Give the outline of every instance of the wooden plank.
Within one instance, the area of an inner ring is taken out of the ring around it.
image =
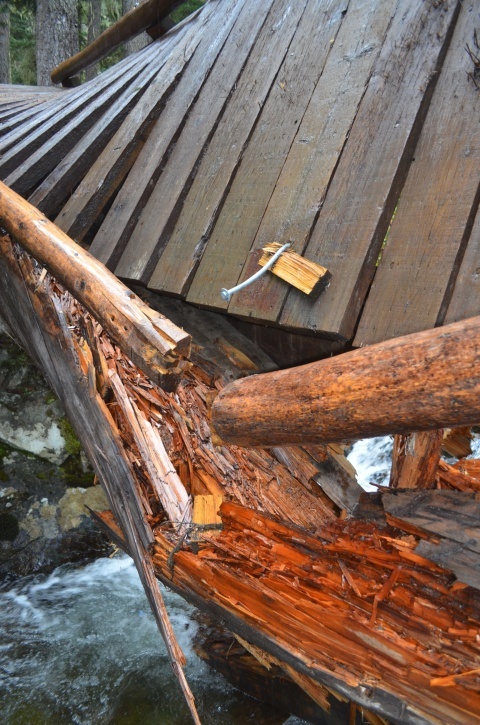
[[[277,14],[268,15],[270,6],[277,6],[270,0],[252,8],[252,3],[246,3],[220,53],[178,140],[165,168],[141,214],[116,270],[117,276],[138,280],[147,280],[156,261],[155,253],[162,237],[168,229],[172,215],[202,153],[211,135],[215,131],[206,154],[210,158],[211,151],[216,148],[216,159],[231,155],[232,137],[236,145],[233,154],[237,156],[243,145],[239,129],[250,128],[250,118],[259,113],[259,104],[263,99],[264,79],[257,80],[254,109],[247,103],[243,111],[236,105],[244,87],[246,70],[242,71],[245,63],[249,69],[254,59],[260,64],[260,56],[257,47],[263,34],[276,37],[271,28]],[[229,118],[230,126],[229,145],[225,145],[227,141],[221,134]],[[230,113],[232,105],[236,107],[237,116],[234,122]],[[189,255],[189,249],[182,250],[176,259]],[[233,96],[226,106],[233,88]],[[261,64],[256,71],[261,73]]]
[[[392,466],[389,487],[394,488],[419,488],[424,489],[436,487],[436,474],[442,450],[443,440],[443,429],[438,429],[432,431],[416,432],[405,435],[395,434],[392,461]]]
[[[427,5],[403,0],[399,4],[386,39],[319,214],[304,256],[327,267],[332,274],[332,284],[315,304],[293,290],[288,296],[279,321],[284,325],[322,331],[349,339],[352,335],[369,286],[373,277],[379,252],[409,168],[433,88],[450,40],[459,7],[457,2]]]
[[[480,494],[471,492],[439,490],[417,492],[399,491],[395,494],[385,493],[382,498],[385,511],[396,519],[407,522],[415,527],[462,544],[465,548],[478,554],[480,553]]]
[[[55,115],[40,123],[35,123],[35,128],[5,153],[1,159],[0,168],[1,177],[11,186],[26,196],[37,181],[51,171],[58,159],[62,157],[93,124],[123,90],[136,80],[147,61],[139,62],[126,73],[122,73],[105,88],[101,86],[94,91],[74,98],[67,109],[55,109]]]
[[[130,132],[127,136],[117,133],[114,143],[109,145],[116,156],[125,151],[125,147],[135,134],[135,128],[138,135],[142,126],[149,123],[152,116],[164,101],[164,97],[177,77],[175,73],[179,73],[193,53],[183,43],[180,49],[182,53],[182,63],[178,63],[179,53],[172,52],[172,45],[182,39],[177,35],[159,48],[158,56],[147,66],[132,84],[128,86],[70,152],[63,155],[60,162],[40,185],[36,188],[29,201],[50,217],[58,211],[58,206],[72,191],[95,163],[101,158],[104,176],[108,167],[112,162],[108,152],[102,155],[104,149],[127,115],[129,119],[124,126]],[[98,195],[105,201],[104,183],[96,185],[102,189]],[[68,218],[67,211],[58,218],[60,222]],[[139,108],[130,113],[135,103]],[[69,197],[70,209],[74,203]],[[98,198],[97,205],[101,207],[101,202]],[[60,224],[65,231],[70,231]],[[81,194],[77,192],[75,199]],[[132,122],[135,118],[138,124]]]
[[[161,172],[163,163],[174,140],[185,121],[187,115],[233,27],[244,4],[244,0],[227,0],[222,6],[222,13],[213,12],[217,5],[210,3],[198,18],[196,24],[196,32],[200,34],[200,41],[192,60],[169,99],[159,120],[152,130],[147,140],[99,230],[92,244],[92,252],[108,265],[116,249],[116,258],[122,253],[136,223],[139,213],[144,206]],[[210,7],[211,15],[207,14]]]
[[[461,12],[444,66],[437,85],[408,176],[361,320],[355,340],[356,345],[375,343],[392,337],[429,328],[442,323],[445,316],[444,301],[448,300],[470,232],[478,204],[478,171],[480,160],[480,95],[467,73],[473,64],[465,49],[465,44],[472,42],[473,29],[480,26],[480,10],[475,2],[462,3]],[[474,297],[467,307],[479,309],[478,297]]]
[[[75,55],[64,61],[51,72],[52,83],[59,83],[74,76],[104,58],[110,53],[125,42],[152,26],[157,24],[170,13],[179,0],[145,0],[138,5],[134,7],[116,22],[104,31],[101,35]]]
[[[115,106],[118,99],[123,97],[127,107],[136,99],[128,98],[124,93],[125,89],[133,89],[134,95],[139,96],[144,92],[155,69],[156,63],[154,59],[149,62],[151,72],[142,73],[144,63],[139,60],[134,74],[131,76],[120,73],[118,79],[114,82],[90,103],[78,112],[55,133],[51,133],[42,145],[38,146],[38,140],[36,136],[29,144],[27,139],[21,144],[22,154],[29,153],[23,162],[18,164],[6,178],[6,183],[20,193],[26,196],[34,189],[35,185],[55,168],[58,159],[62,159],[71,148],[76,145],[98,120],[108,113],[112,106]],[[10,165],[17,156],[16,149],[12,149],[12,154],[9,158]],[[107,122],[113,120],[109,115]]]
[[[232,108],[227,111],[224,134],[231,133],[231,137],[221,138],[222,127],[219,129],[200,165],[182,208],[178,221],[149,282],[151,288],[181,295],[185,295],[207,245],[207,255],[213,249],[212,255],[224,269],[215,278],[209,271],[213,306],[222,306],[218,291],[232,274],[236,277],[238,262],[250,247],[243,251],[249,230],[258,226],[289,150],[299,122],[310,99],[312,90],[322,71],[334,37],[341,22],[346,3],[332,2],[320,3],[310,0],[297,28],[288,52],[270,89],[247,148],[243,151],[243,143],[248,126],[244,125],[245,108],[258,111],[255,99],[251,100],[245,82],[249,76],[243,76],[243,84],[236,89],[236,102],[231,99]],[[222,211],[221,206],[233,172],[244,152]],[[220,210],[220,216],[215,229],[211,231]],[[245,127],[239,131],[240,123]],[[274,55],[273,48],[268,54]]]
[[[480,314],[480,266],[479,262],[480,256],[480,210],[478,210],[475,221],[465,253],[464,257],[457,275],[451,299],[444,320],[445,324]]]
[[[152,125],[160,113],[165,103],[165,99],[176,80],[190,61],[200,39],[193,28],[189,33],[174,36],[178,42],[173,51],[168,43],[165,50],[170,52],[169,57],[154,80],[150,83],[143,96],[141,102],[134,107],[103,151],[93,163],[83,179],[54,221],[65,231],[77,240],[82,240],[129,171],[143,145]],[[110,244],[115,250],[115,234],[105,240],[101,235],[101,243],[95,240],[91,246],[91,252],[101,261],[108,263],[110,259]]]
[[[480,563],[478,555],[467,549],[462,544],[451,541],[441,541],[437,543],[421,540],[415,550],[418,555],[426,558],[434,562],[443,568],[451,570],[455,575],[458,581],[480,590]]]
[[[255,224],[251,224],[249,214],[230,219],[233,235],[245,241],[246,250],[243,259],[239,261],[243,267],[238,282],[247,278],[256,270],[262,247],[272,241],[285,242],[292,239],[294,251],[302,253],[312,226],[356,114],[397,4],[396,0],[384,2],[371,2],[367,0],[351,0],[342,24],[332,46],[323,70],[304,115],[299,121],[298,130],[264,214],[259,223],[253,214]],[[234,296],[229,306],[230,313],[247,318],[251,317],[264,321],[276,321],[283,305],[288,286],[269,275]],[[256,203],[249,197],[249,206]],[[237,278],[232,278],[232,283],[237,284]]]
[[[219,437],[229,443],[248,446],[339,442],[372,436],[473,424],[480,420],[480,370],[478,364],[478,343],[480,332],[480,316],[439,328],[413,334],[343,354],[339,356],[295,368],[257,375],[236,381],[220,392],[212,406],[212,423]]]
[[[92,81],[81,86],[58,94],[52,99],[45,102],[39,115],[32,119],[30,111],[26,111],[15,119],[15,128],[11,129],[9,123],[0,125],[0,153],[4,154],[14,147],[17,151],[20,144],[27,144],[29,135],[37,139],[39,143],[45,140],[48,136],[56,131],[82,108],[96,97],[104,89],[109,87],[115,80],[120,71],[127,74],[138,72],[137,65],[130,55],[129,57],[116,66],[109,69]],[[23,121],[19,126],[18,121]],[[20,159],[25,158],[25,153]]]

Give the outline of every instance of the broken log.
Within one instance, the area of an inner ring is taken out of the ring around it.
[[[393,488],[436,488],[436,475],[442,450],[443,440],[443,429],[430,431],[416,432],[405,435],[395,434],[394,441],[391,472],[389,486]]]
[[[94,316],[127,356],[156,381],[168,389],[173,389],[178,382],[182,369],[179,358],[189,354],[191,337],[159,313],[154,311],[124,285],[101,263],[71,239],[39,211],[0,181],[0,224],[25,249],[67,288]]]
[[[121,45],[147,29],[160,23],[176,6],[180,4],[180,0],[146,0],[128,12],[106,30],[95,40],[81,51],[58,65],[51,73],[51,81],[56,84],[66,81],[104,58]]]
[[[443,327],[413,334],[295,368],[258,375],[234,382],[219,393],[212,406],[212,422],[217,435],[225,442],[246,446],[273,446],[291,443],[328,443],[394,433],[401,433],[473,424],[480,421],[480,370],[478,364],[478,352],[480,344],[480,316]]]

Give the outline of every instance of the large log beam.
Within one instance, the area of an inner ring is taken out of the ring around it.
[[[181,371],[178,367],[179,356],[189,356],[191,337],[159,313],[154,311],[124,285],[101,263],[72,240],[34,207],[0,181],[0,225],[79,300],[96,318],[119,346],[143,371],[165,387],[172,389],[178,381]]]
[[[222,390],[213,404],[212,421],[216,432],[222,440],[228,443],[247,446],[275,446],[290,443],[323,443],[389,434],[474,424],[480,421],[480,316],[443,327],[406,336],[300,367],[258,375],[236,381]]]
[[[147,29],[160,23],[177,5],[181,4],[181,0],[146,0],[131,10],[106,30],[94,41],[81,51],[58,65],[51,73],[52,82],[57,84],[67,80],[104,58],[121,45]]]

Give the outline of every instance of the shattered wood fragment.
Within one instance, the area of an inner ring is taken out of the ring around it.
[[[95,317],[125,353],[140,367],[165,386],[175,387],[181,375],[180,356],[188,355],[191,337],[150,308],[127,288],[97,260],[75,243],[42,214],[17,194],[0,182],[0,217],[3,226],[37,261],[42,263]]]
[[[444,432],[442,447],[445,452],[454,457],[458,458],[462,458],[472,454],[471,442],[473,437],[472,431],[470,427],[461,427],[459,428],[446,429]]]
[[[41,271],[27,254],[16,254],[11,239],[0,236],[0,297],[2,313],[10,323],[18,317],[15,327],[16,335],[45,372],[52,387],[63,404],[70,420],[74,423],[77,434],[106,492],[116,518],[121,526],[128,550],[134,561],[160,631],[164,639],[170,660],[186,699],[195,723],[200,723],[194,700],[183,671],[185,659],[170,623],[155,575],[149,551],[154,536],[144,514],[141,486],[124,450],[124,442],[107,406],[96,390],[92,390],[92,382],[95,378],[92,354],[79,344],[81,336],[78,315],[84,316],[88,313],[57,283],[47,275],[39,286]],[[86,376],[83,371],[90,367],[93,373]]]
[[[397,434],[394,439],[391,474],[389,484],[390,488],[435,488],[436,474],[439,463],[443,445],[443,429],[430,431],[410,433],[405,435]]]
[[[300,255],[292,250],[288,249],[283,252],[279,258],[270,269],[271,272],[313,299],[317,299],[325,288],[329,285],[331,277],[331,273],[324,267],[317,263],[311,261]],[[271,258],[283,245],[275,242],[263,246],[263,254],[259,260],[259,265],[264,266]]]

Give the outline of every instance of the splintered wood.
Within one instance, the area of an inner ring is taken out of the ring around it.
[[[221,345],[193,344],[190,361],[175,392],[166,392],[145,375],[119,348],[83,306],[5,237],[0,239],[0,302],[12,329],[18,319],[21,338],[46,369],[106,489],[122,534],[107,514],[101,518],[117,540],[134,557],[194,718],[198,722],[192,695],[183,675],[183,655],[176,642],[153,574],[197,604],[223,617],[233,632],[296,671],[294,679],[313,695],[312,680],[402,723],[449,722],[476,723],[480,709],[479,645],[480,641],[480,578],[477,545],[480,550],[477,513],[480,472],[477,461],[463,460],[453,466],[441,460],[435,475],[436,485],[459,490],[407,492],[413,496],[443,494],[441,512],[434,499],[423,499],[422,508],[408,500],[402,510],[398,489],[370,499],[369,520],[337,517],[341,508],[355,514],[363,505],[356,493],[350,504],[332,493],[336,489],[346,494],[355,488],[339,447],[322,446],[251,449],[213,444],[208,421],[208,401],[215,392],[253,368],[255,356],[250,349],[238,350],[224,327],[217,335]],[[185,312],[205,336],[202,312]],[[463,538],[458,539],[455,511],[462,514]],[[197,500],[197,513],[192,517],[192,497]],[[217,511],[221,499],[220,515],[222,527],[217,526]],[[466,493],[461,510],[459,495]],[[198,515],[206,522],[194,525]]]
[[[315,300],[330,283],[331,273],[324,267],[303,257],[292,250],[286,249],[270,269],[272,273],[298,289]],[[263,247],[263,254],[259,261],[260,266],[264,266],[278,250],[282,245],[278,243],[274,242]]]
[[[157,536],[154,559],[159,572],[179,587],[220,606],[227,621],[240,616],[246,626],[243,637],[252,642],[252,631],[256,632],[256,643],[265,649],[269,646],[282,661],[296,660],[296,669],[314,677],[322,672],[341,679],[349,685],[368,687],[370,705],[378,705],[381,700],[381,689],[393,692],[405,703],[401,722],[415,722],[420,713],[430,721],[476,723],[480,705],[480,676],[478,670],[478,648],[480,640],[480,593],[469,587],[459,587],[450,573],[415,552],[420,539],[402,529],[354,520],[333,521],[319,528],[314,537],[259,513],[229,502],[222,505],[223,531],[209,541],[197,556],[186,550],[176,553],[173,574],[166,564],[168,549],[163,538]],[[457,676],[467,672],[465,679]]]

